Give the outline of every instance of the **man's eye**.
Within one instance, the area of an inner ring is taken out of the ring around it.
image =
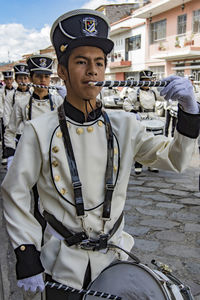
[[[82,60],[80,60],[76,62],[78,63],[76,64],[85,64],[86,62]]]
[[[105,65],[101,62],[97,62],[97,66],[102,67]]]

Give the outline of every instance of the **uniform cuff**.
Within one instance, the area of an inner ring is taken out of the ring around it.
[[[14,156],[15,152],[15,149],[8,147],[6,147],[5,150],[5,157],[7,158],[11,156]]]
[[[179,133],[190,138],[194,138],[195,139],[199,136],[200,126],[200,113],[198,114],[191,114],[186,112],[181,109],[180,105],[179,104],[178,115],[178,120],[176,128]]]
[[[15,252],[17,261],[16,266],[16,270],[17,280],[22,279],[36,275],[43,272],[44,270],[40,260],[40,253],[33,244],[23,244],[14,250]]]

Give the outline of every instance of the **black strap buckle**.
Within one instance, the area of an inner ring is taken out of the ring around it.
[[[102,234],[98,237],[100,238],[96,240],[94,239],[95,240],[89,239],[83,240],[80,244],[81,249],[87,250],[91,250],[96,251],[103,249],[106,249],[108,244],[109,234]]]
[[[83,187],[82,186],[81,182],[79,181],[75,181],[77,182],[72,182],[73,188],[76,189]]]
[[[107,183],[106,186],[106,190],[108,190],[113,191],[114,189],[114,185],[112,184]]]
[[[65,238],[65,242],[66,242],[68,246],[72,246],[78,244],[87,239],[88,239],[88,238],[87,234],[84,231],[76,233],[71,236],[67,238]]]

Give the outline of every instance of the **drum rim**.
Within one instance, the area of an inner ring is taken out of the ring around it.
[[[121,264],[126,264],[133,265],[139,267],[140,267],[153,277],[160,288],[163,294],[166,298],[166,300],[171,300],[171,297],[170,297],[168,292],[164,289],[163,285],[160,281],[157,274],[147,266],[141,263],[131,262],[133,261],[126,261],[118,260],[113,262],[100,272],[98,276],[94,280],[90,282],[87,288],[88,289],[90,289],[92,285],[99,276],[108,269],[109,269],[113,266]],[[87,300],[87,298],[84,298],[88,295],[85,295],[83,299],[84,300],[86,299]]]

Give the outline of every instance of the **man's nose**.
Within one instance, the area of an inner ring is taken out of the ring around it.
[[[93,76],[97,75],[97,73],[96,64],[91,62],[91,63],[88,64],[88,68],[87,73],[88,75]]]

